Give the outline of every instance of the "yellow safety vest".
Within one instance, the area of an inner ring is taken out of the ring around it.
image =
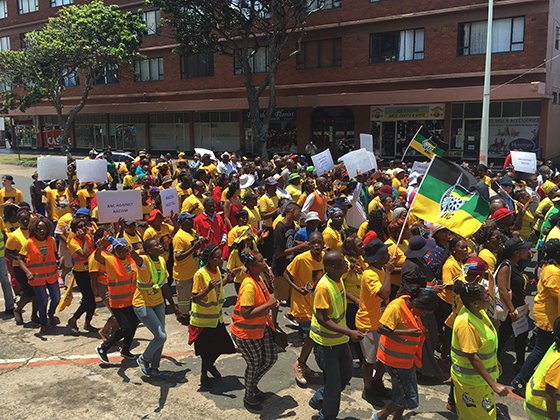
[[[219,293],[216,292],[216,288],[212,288],[208,294],[206,302],[192,300],[192,304],[190,316],[190,325],[198,327],[216,328],[219,322],[223,322],[222,313],[222,308],[224,301],[224,291],[221,272],[218,267],[218,273],[220,280],[219,289]],[[211,277],[205,266],[199,269],[199,271],[203,277],[205,285],[208,286],[211,281]]]
[[[330,308],[329,318],[342,327],[346,327],[346,310],[347,302],[344,284],[341,280],[342,286],[342,290],[340,290],[337,284],[325,274],[319,281],[317,285],[326,286],[328,290],[332,307]],[[316,312],[314,307],[313,311],[310,332],[310,338],[319,345],[328,347],[343,344],[349,342],[349,337],[343,334],[331,330],[321,325],[316,318]]]
[[[499,375],[498,367],[497,352],[498,341],[496,331],[491,321],[485,311],[480,311],[482,319],[479,318],[465,307],[463,307],[456,319],[454,325],[458,325],[460,320],[467,318],[470,324],[474,326],[477,332],[482,344],[477,354],[486,369],[495,380]],[[451,347],[451,358],[452,362],[451,373],[452,378],[463,385],[476,386],[481,386],[487,384],[480,374],[475,370],[467,356],[459,347],[454,329],[453,333]]]
[[[0,233],[0,258],[5,257],[5,244],[4,235],[1,231]]]
[[[526,413],[530,419],[539,420],[548,420],[549,417],[547,413],[546,400],[546,388],[545,377],[548,370],[552,365],[560,359],[560,351],[555,343],[549,349],[541,361],[526,387],[524,408]],[[560,391],[557,390],[558,399],[557,402],[557,409],[560,413]]]

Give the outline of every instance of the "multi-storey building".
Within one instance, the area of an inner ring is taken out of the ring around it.
[[[296,55],[281,65],[277,79],[278,109],[271,124],[270,151],[303,150],[310,138],[320,147],[337,148],[342,139],[358,143],[359,133],[372,133],[378,154],[388,158],[401,156],[408,142],[422,124],[449,144],[449,155],[458,159],[478,160],[486,36],[487,0],[325,0],[323,7],[309,18],[307,32]],[[126,10],[143,9],[150,34],[145,37],[142,48],[145,58],[130,72],[109,68],[91,92],[88,104],[75,121],[71,135],[72,145],[78,149],[101,148],[110,144],[114,149],[189,150],[198,146],[218,150],[239,150],[249,153],[254,150],[241,70],[232,57],[219,54],[180,56],[174,52],[175,42],[170,30],[160,25],[160,12],[140,1],[112,0]],[[544,157],[553,157],[560,154],[560,56],[560,6],[558,0],[495,0],[494,16],[489,158],[503,158],[510,148],[529,149],[533,147]],[[23,33],[40,28],[61,7],[74,0],[0,0],[0,48],[21,48]],[[24,114],[14,112],[10,114],[19,143],[27,147],[53,147],[58,132],[53,108],[45,103],[31,108]],[[266,49],[261,49],[254,57],[253,69],[258,71],[266,66]],[[76,102],[80,87],[68,88],[67,102]],[[70,79],[68,85],[77,84],[80,80]]]

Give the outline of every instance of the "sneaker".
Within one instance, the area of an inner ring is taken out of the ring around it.
[[[296,360],[295,364],[294,365],[295,379],[298,385],[303,386],[307,385],[307,381],[304,374],[304,371],[299,363],[300,362]]]
[[[109,363],[109,360],[106,352],[100,345],[96,347],[95,350],[100,360],[104,363]]]
[[[291,313],[286,313],[285,315],[284,313],[284,318],[292,325],[297,327],[299,324],[295,318]]]
[[[318,401],[313,398],[312,398],[308,401],[308,405],[315,410],[320,411],[322,408],[322,404]]]
[[[136,360],[139,367],[144,375],[150,375],[150,370],[149,363],[145,361],[142,357],[143,356],[139,356]]]
[[[138,357],[138,356],[134,354],[129,351],[125,351],[121,350],[120,354],[123,358],[128,360],[132,360]]]
[[[514,379],[511,383],[512,389],[513,387],[512,392],[517,395],[523,398],[525,398],[525,386],[521,382],[516,379]]]
[[[320,373],[313,370],[307,366],[304,366],[303,371],[304,375],[306,379],[317,379],[321,377],[321,375]]]
[[[18,325],[23,325],[23,321],[22,314],[20,311],[16,310],[14,310],[14,318],[17,326]]]

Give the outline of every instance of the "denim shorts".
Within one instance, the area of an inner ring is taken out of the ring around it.
[[[392,401],[394,404],[409,410],[419,407],[419,399],[417,379],[415,366],[409,369],[395,368],[385,365],[387,371],[391,378],[392,386]]]

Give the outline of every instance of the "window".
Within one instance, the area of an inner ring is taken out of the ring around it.
[[[319,9],[323,10],[326,9],[331,9],[340,8],[342,4],[342,0],[311,0],[308,7],[310,11],[311,11]]]
[[[8,16],[7,4],[7,0],[0,0],[0,19],[7,18]]]
[[[51,0],[51,7],[58,7],[73,4],[74,2],[74,0]]]
[[[181,57],[181,78],[186,79],[204,77],[210,77],[214,76],[214,55],[210,52],[186,55]]]
[[[391,32],[377,33],[371,34],[370,43],[370,64],[387,62],[402,61],[420,60],[424,59],[424,29],[407,30]]]
[[[144,21],[148,29],[147,34],[148,35],[160,34],[161,24],[161,15],[160,10],[152,10],[150,11],[145,11],[143,14]]]
[[[523,51],[524,47],[524,25],[525,21],[524,17],[516,17],[514,18],[499,19],[493,21],[492,34],[492,52],[502,52]],[[462,56],[484,54],[486,50],[487,21],[484,21],[459,24],[459,41],[458,45],[459,49],[458,54]]]
[[[299,69],[312,69],[334,67],[341,67],[341,38],[337,38],[335,39],[331,39],[312,41],[307,41],[302,43],[296,59],[296,67]]]
[[[34,12],[38,10],[38,0],[18,0],[18,13],[21,14],[29,13]]]
[[[77,67],[73,69],[66,69],[66,70],[63,75],[63,82],[65,87],[74,87],[79,85],[78,71]]]
[[[7,36],[3,36],[5,37],[0,37],[0,51],[5,51],[10,49],[10,38]]]
[[[156,81],[164,79],[164,71],[163,58],[155,58],[142,60],[137,61],[135,67],[136,71],[135,80],[138,81]]]
[[[100,76],[95,80],[94,84],[98,85],[109,84],[113,84],[118,83],[118,66],[115,64],[107,64],[103,70]]]
[[[249,58],[249,65],[253,73],[266,72],[268,69],[268,47],[261,47],[256,50],[253,50]],[[234,63],[234,74],[243,74],[242,50],[238,50],[235,52]]]

